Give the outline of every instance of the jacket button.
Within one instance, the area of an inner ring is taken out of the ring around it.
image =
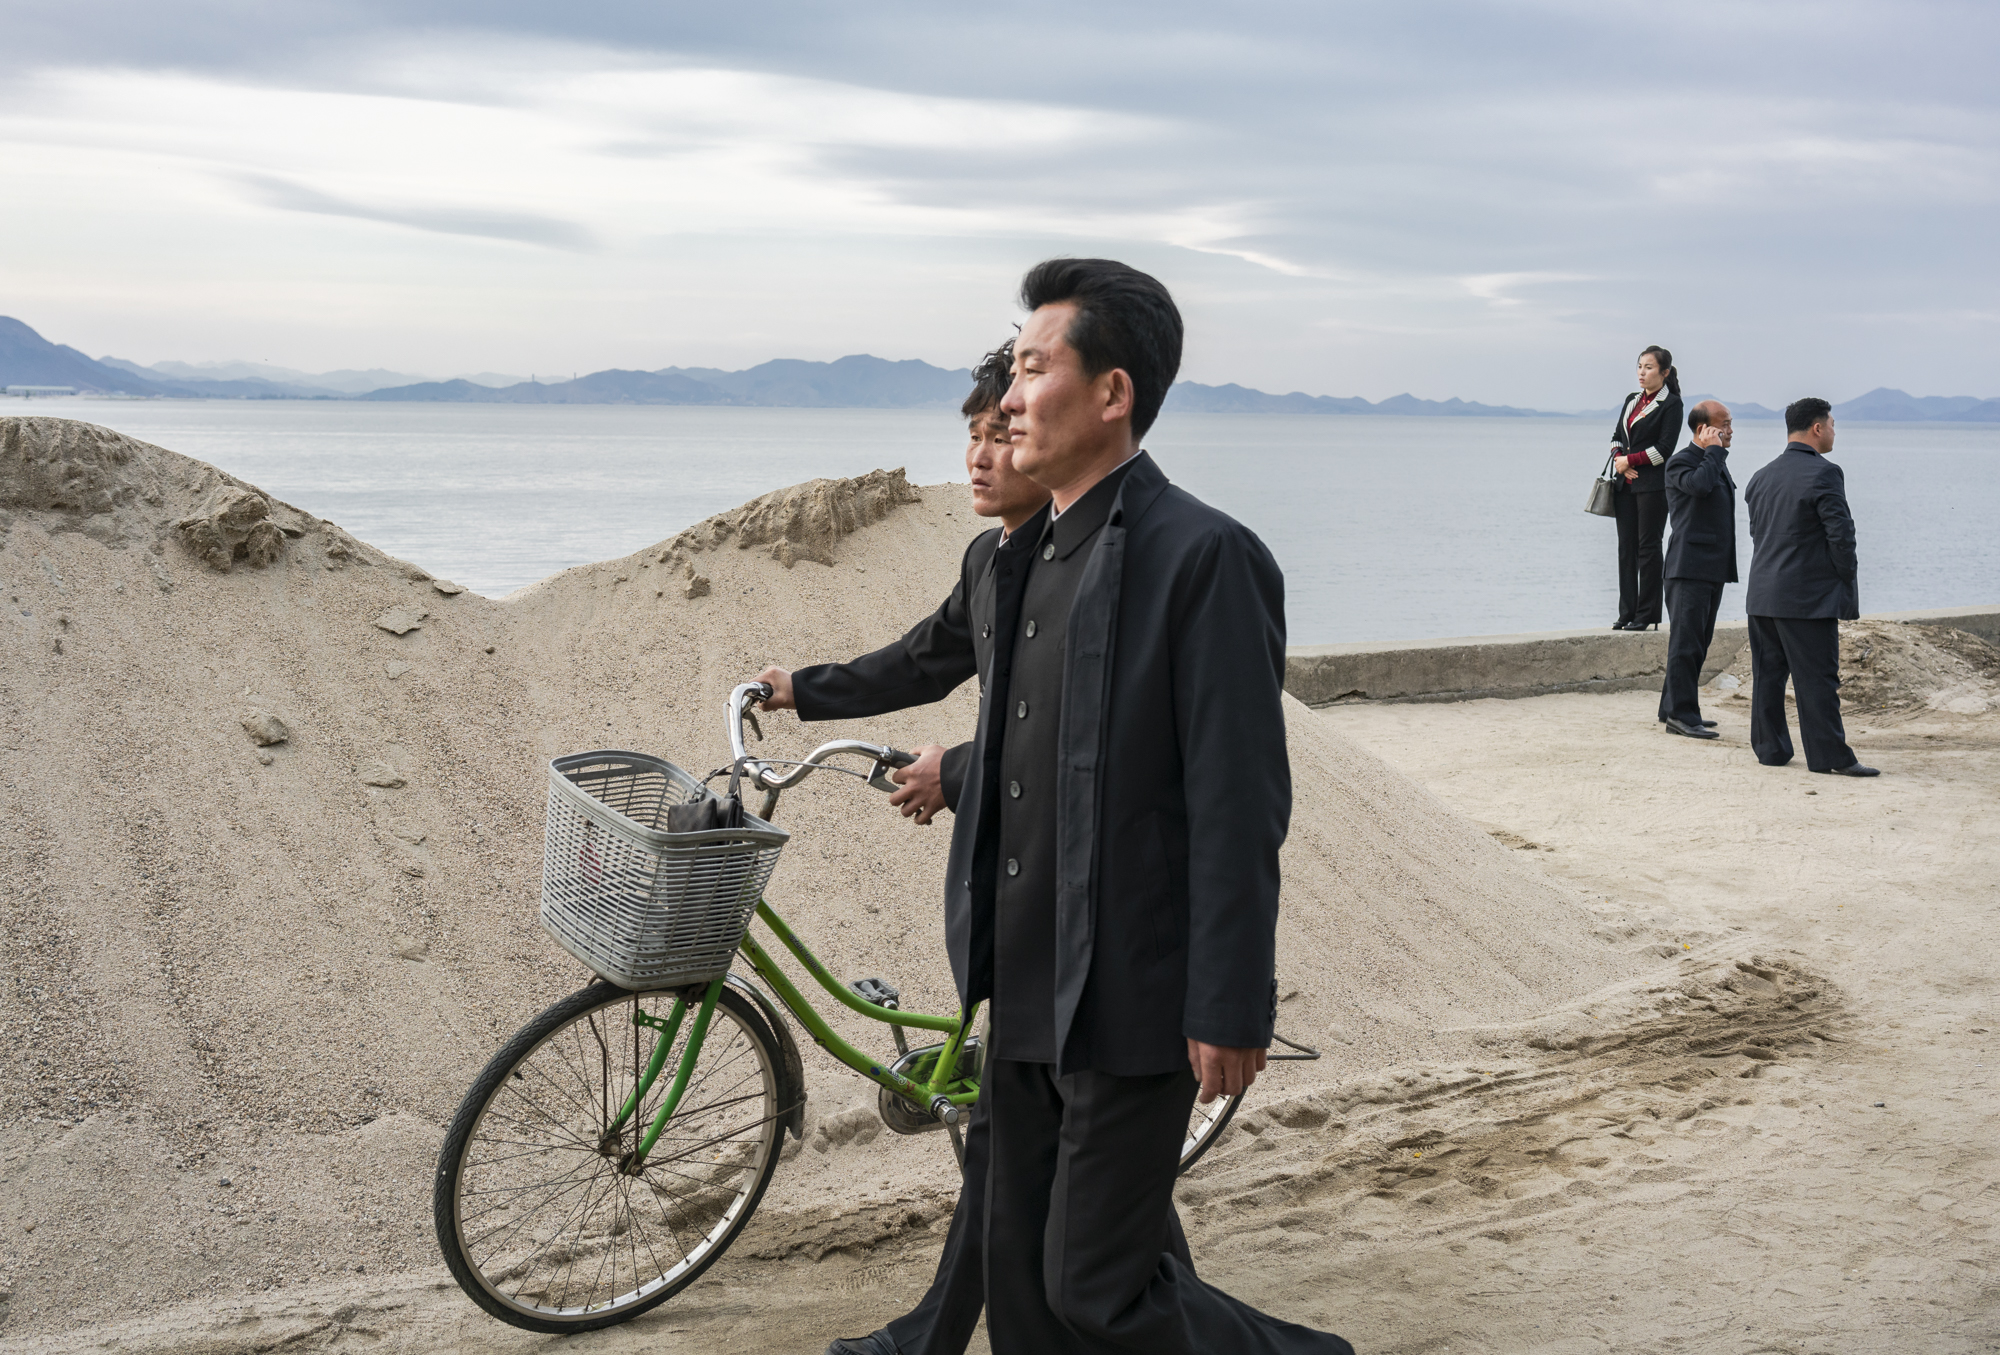
[[[1035,620],[1031,619],[1026,623],[1025,629],[1025,633],[1028,638],[1032,638],[1036,635],[1038,627]]]
[[[1018,860],[1011,857],[1007,862],[1006,868],[1008,876],[1018,876],[1020,871]]]
[[[1011,797],[1018,799],[1022,793],[1021,784],[1017,781],[1012,781],[1009,786],[1009,790]]]
[[[1029,707],[1027,702],[1024,700],[1018,703],[1017,710],[1017,718],[1023,719],[1027,716]]]
[[[983,624],[981,628],[981,638],[990,638],[991,628],[990,624]]]
[[[1055,553],[1053,542],[1044,546],[1041,557],[1045,560],[1052,560]]]

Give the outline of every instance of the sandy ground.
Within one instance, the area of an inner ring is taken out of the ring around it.
[[[0,879],[0,1350],[532,1350],[556,1344],[490,1322],[449,1284],[428,1234],[429,1165],[456,1098],[505,1033],[580,977],[532,920],[544,758],[590,746],[637,746],[715,762],[721,695],[764,663],[843,656],[883,642],[942,595],[970,531],[962,490],[874,478],[778,494],[631,557],[570,571],[502,603],[471,597],[171,452],[23,422],[0,429],[0,581],[8,607],[0,663]],[[1641,695],[1288,712],[1299,804],[1286,854],[1280,1027],[1328,1053],[1273,1077],[1181,1194],[1197,1256],[1211,1277],[1276,1313],[1338,1329],[1367,1351],[1994,1349],[1993,1118],[1986,1071],[1994,916],[1996,714],[1932,712],[1856,740],[1889,774],[1868,784],[1756,768],[1726,701],[1720,746],[1668,739]],[[812,1351],[899,1312],[925,1285],[951,1203],[950,1155],[940,1136],[827,1135],[867,1089],[808,1050],[809,1127],[737,1248],[697,1286],[653,1314],[570,1349]],[[772,894],[841,974],[890,973],[916,1005],[948,1006],[934,906],[945,838],[900,824],[866,791],[788,801],[794,839]],[[904,747],[970,727],[969,692],[868,727]],[[785,720],[768,727],[780,751],[846,731]],[[260,748],[242,720],[279,715],[289,738]],[[429,613],[414,631],[378,624],[398,608]]]
[[[1443,706],[1348,707],[1319,717],[1423,781],[1543,873],[1641,912],[1676,909],[1717,934],[1690,942],[1669,983],[1630,985],[1573,1005],[1575,1030],[1521,1056],[1470,1065],[1420,1064],[1266,1101],[1182,1190],[1204,1273],[1263,1306],[1343,1331],[1364,1351],[1705,1352],[1989,1351],[2000,1348],[1994,1225],[2000,1214],[1992,964],[2000,842],[2000,719],[1931,714],[1854,740],[1885,776],[1863,783],[1758,767],[1743,745],[1744,721],[1724,706],[1721,744],[1703,746],[1657,733],[1650,698],[1636,693]],[[759,1260],[751,1237],[706,1281],[656,1315],[564,1346],[606,1352],[734,1349],[816,1353],[829,1334],[866,1330],[914,1299],[927,1279],[943,1216],[907,1205],[826,1220],[826,1251]],[[35,1348],[537,1350],[560,1344],[499,1328],[472,1312],[442,1276],[418,1271],[381,1283],[355,1279],[223,1303],[188,1304]]]

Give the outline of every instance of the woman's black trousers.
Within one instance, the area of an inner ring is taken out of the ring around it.
[[[1665,492],[1637,492],[1621,487],[1614,495],[1618,539],[1619,599],[1618,622],[1630,627],[1658,624],[1662,618],[1662,545],[1668,514]]]

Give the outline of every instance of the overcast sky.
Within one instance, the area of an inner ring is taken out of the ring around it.
[[[249,4],[239,0],[8,0],[0,94],[0,310],[84,351],[145,361],[245,358],[296,367],[552,373],[872,354],[962,367],[1009,332],[1021,270],[1049,253],[1110,254],[1156,273],[1173,289],[1190,324],[1184,378],[1377,399],[1402,391],[1553,408],[1606,407],[1631,387],[1632,359],[1649,342],[1673,348],[1689,388],[1775,404],[1808,392],[1842,400],[1878,384],[1925,394],[2000,395],[2000,214],[2000,7],[1989,3],[1416,3],[939,5],[935,3],[547,5],[511,0]]]

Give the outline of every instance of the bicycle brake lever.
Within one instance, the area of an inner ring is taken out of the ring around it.
[[[758,741],[764,740],[760,725],[753,708],[746,707],[743,713],[744,718]]]
[[[884,748],[882,756],[878,757],[870,771],[867,782],[871,786],[886,793],[892,793],[903,788],[888,777],[888,772],[910,766],[917,760],[914,755],[892,748]]]

